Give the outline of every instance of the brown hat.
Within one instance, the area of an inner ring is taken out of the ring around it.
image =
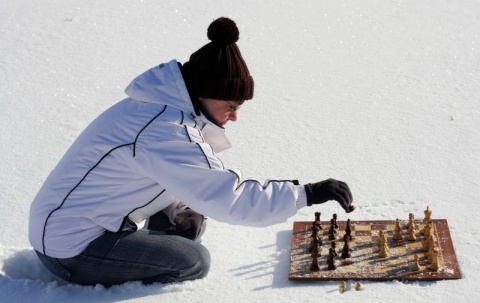
[[[222,17],[212,22],[208,28],[207,35],[211,42],[207,44],[191,55],[189,61],[183,64],[182,70],[186,84],[191,94],[197,97],[209,98],[218,100],[241,101],[253,98],[254,82],[235,42],[237,42],[239,37],[239,31],[234,21],[228,18]]]

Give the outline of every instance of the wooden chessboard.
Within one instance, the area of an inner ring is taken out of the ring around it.
[[[328,230],[331,222],[321,222],[322,228],[317,235],[322,238],[321,255],[318,259],[320,271],[310,271],[312,259],[309,249],[311,245],[312,233],[312,222],[294,222],[291,249],[289,280],[371,280],[382,281],[386,280],[415,281],[421,280],[426,281],[450,279],[460,279],[461,275],[446,219],[433,220],[434,228],[435,247],[439,250],[438,261],[440,268],[436,271],[428,270],[422,244],[423,236],[424,222],[415,220],[415,233],[418,239],[412,242],[406,239],[406,230],[403,230],[404,240],[394,241],[392,236],[396,221],[350,221],[353,239],[349,246],[352,250],[350,259],[342,259],[341,254],[344,243],[343,238],[346,222],[338,221],[339,228],[336,240],[328,240]],[[390,256],[383,259],[379,257],[378,236],[380,229],[387,233],[390,252]],[[337,242],[335,247],[338,254],[336,260],[336,269],[328,271],[327,266],[328,251],[333,241]],[[420,257],[421,270],[416,272],[411,270],[415,254]],[[402,222],[403,227],[408,222]]]

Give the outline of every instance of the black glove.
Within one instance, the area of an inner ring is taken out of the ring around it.
[[[187,208],[175,216],[174,220],[175,226],[170,228],[166,230],[167,234],[177,235],[193,240],[197,237],[200,231],[202,225],[205,219],[205,217],[189,208]]]
[[[355,208],[352,204],[353,198],[348,185],[344,182],[332,179],[328,179],[323,181],[315,183],[309,183],[304,185],[306,191],[307,199],[307,205],[310,206],[313,204],[318,204],[323,203],[330,200],[337,200],[347,213],[352,212]]]

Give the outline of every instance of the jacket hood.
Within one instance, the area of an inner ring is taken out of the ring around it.
[[[138,101],[151,103],[162,104],[188,112],[193,112],[194,109],[191,101],[183,78],[176,59],[169,62],[161,64],[146,71],[135,78],[132,81],[125,90],[125,93],[132,99]]]
[[[161,64],[146,71],[132,80],[125,90],[125,93],[132,99],[136,101],[166,105],[191,114],[197,121],[203,134],[205,141],[211,145],[215,152],[220,152],[230,148],[231,144],[225,134],[225,130],[221,127],[208,120],[203,114],[197,115],[196,114],[177,61],[173,60],[169,62]]]

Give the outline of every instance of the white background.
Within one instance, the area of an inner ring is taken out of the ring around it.
[[[149,302],[336,302],[341,299],[353,302],[474,301],[480,275],[480,242],[478,229],[480,184],[480,2],[474,0],[456,1],[351,0],[319,1],[145,1],[0,0],[0,302],[103,302],[116,301]],[[57,281],[43,269],[28,243],[27,230],[30,203],[46,177],[79,133],[101,112],[125,97],[123,90],[134,77],[153,66],[174,59],[184,63],[193,52],[207,43],[206,30],[211,21],[220,16],[230,17],[237,23],[240,33],[239,47],[255,80],[255,97],[241,108],[238,122],[227,124],[227,133],[235,147],[219,155],[229,168],[239,168],[245,177],[265,179],[299,179],[301,183],[314,182],[331,177],[346,181],[353,192],[356,212],[346,215],[335,202],[304,209],[284,223],[265,228],[233,226],[210,220],[203,242],[212,255],[212,269],[205,279],[177,284],[144,286],[137,282],[109,288],[66,285]],[[325,220],[336,212],[341,220],[407,220],[410,212],[420,219],[427,205],[433,210],[433,218],[447,218],[463,276],[461,280],[404,283],[363,281],[365,290],[339,293],[339,282],[315,282],[303,283],[288,281],[291,232],[294,221],[313,220],[313,211],[321,211]]]

